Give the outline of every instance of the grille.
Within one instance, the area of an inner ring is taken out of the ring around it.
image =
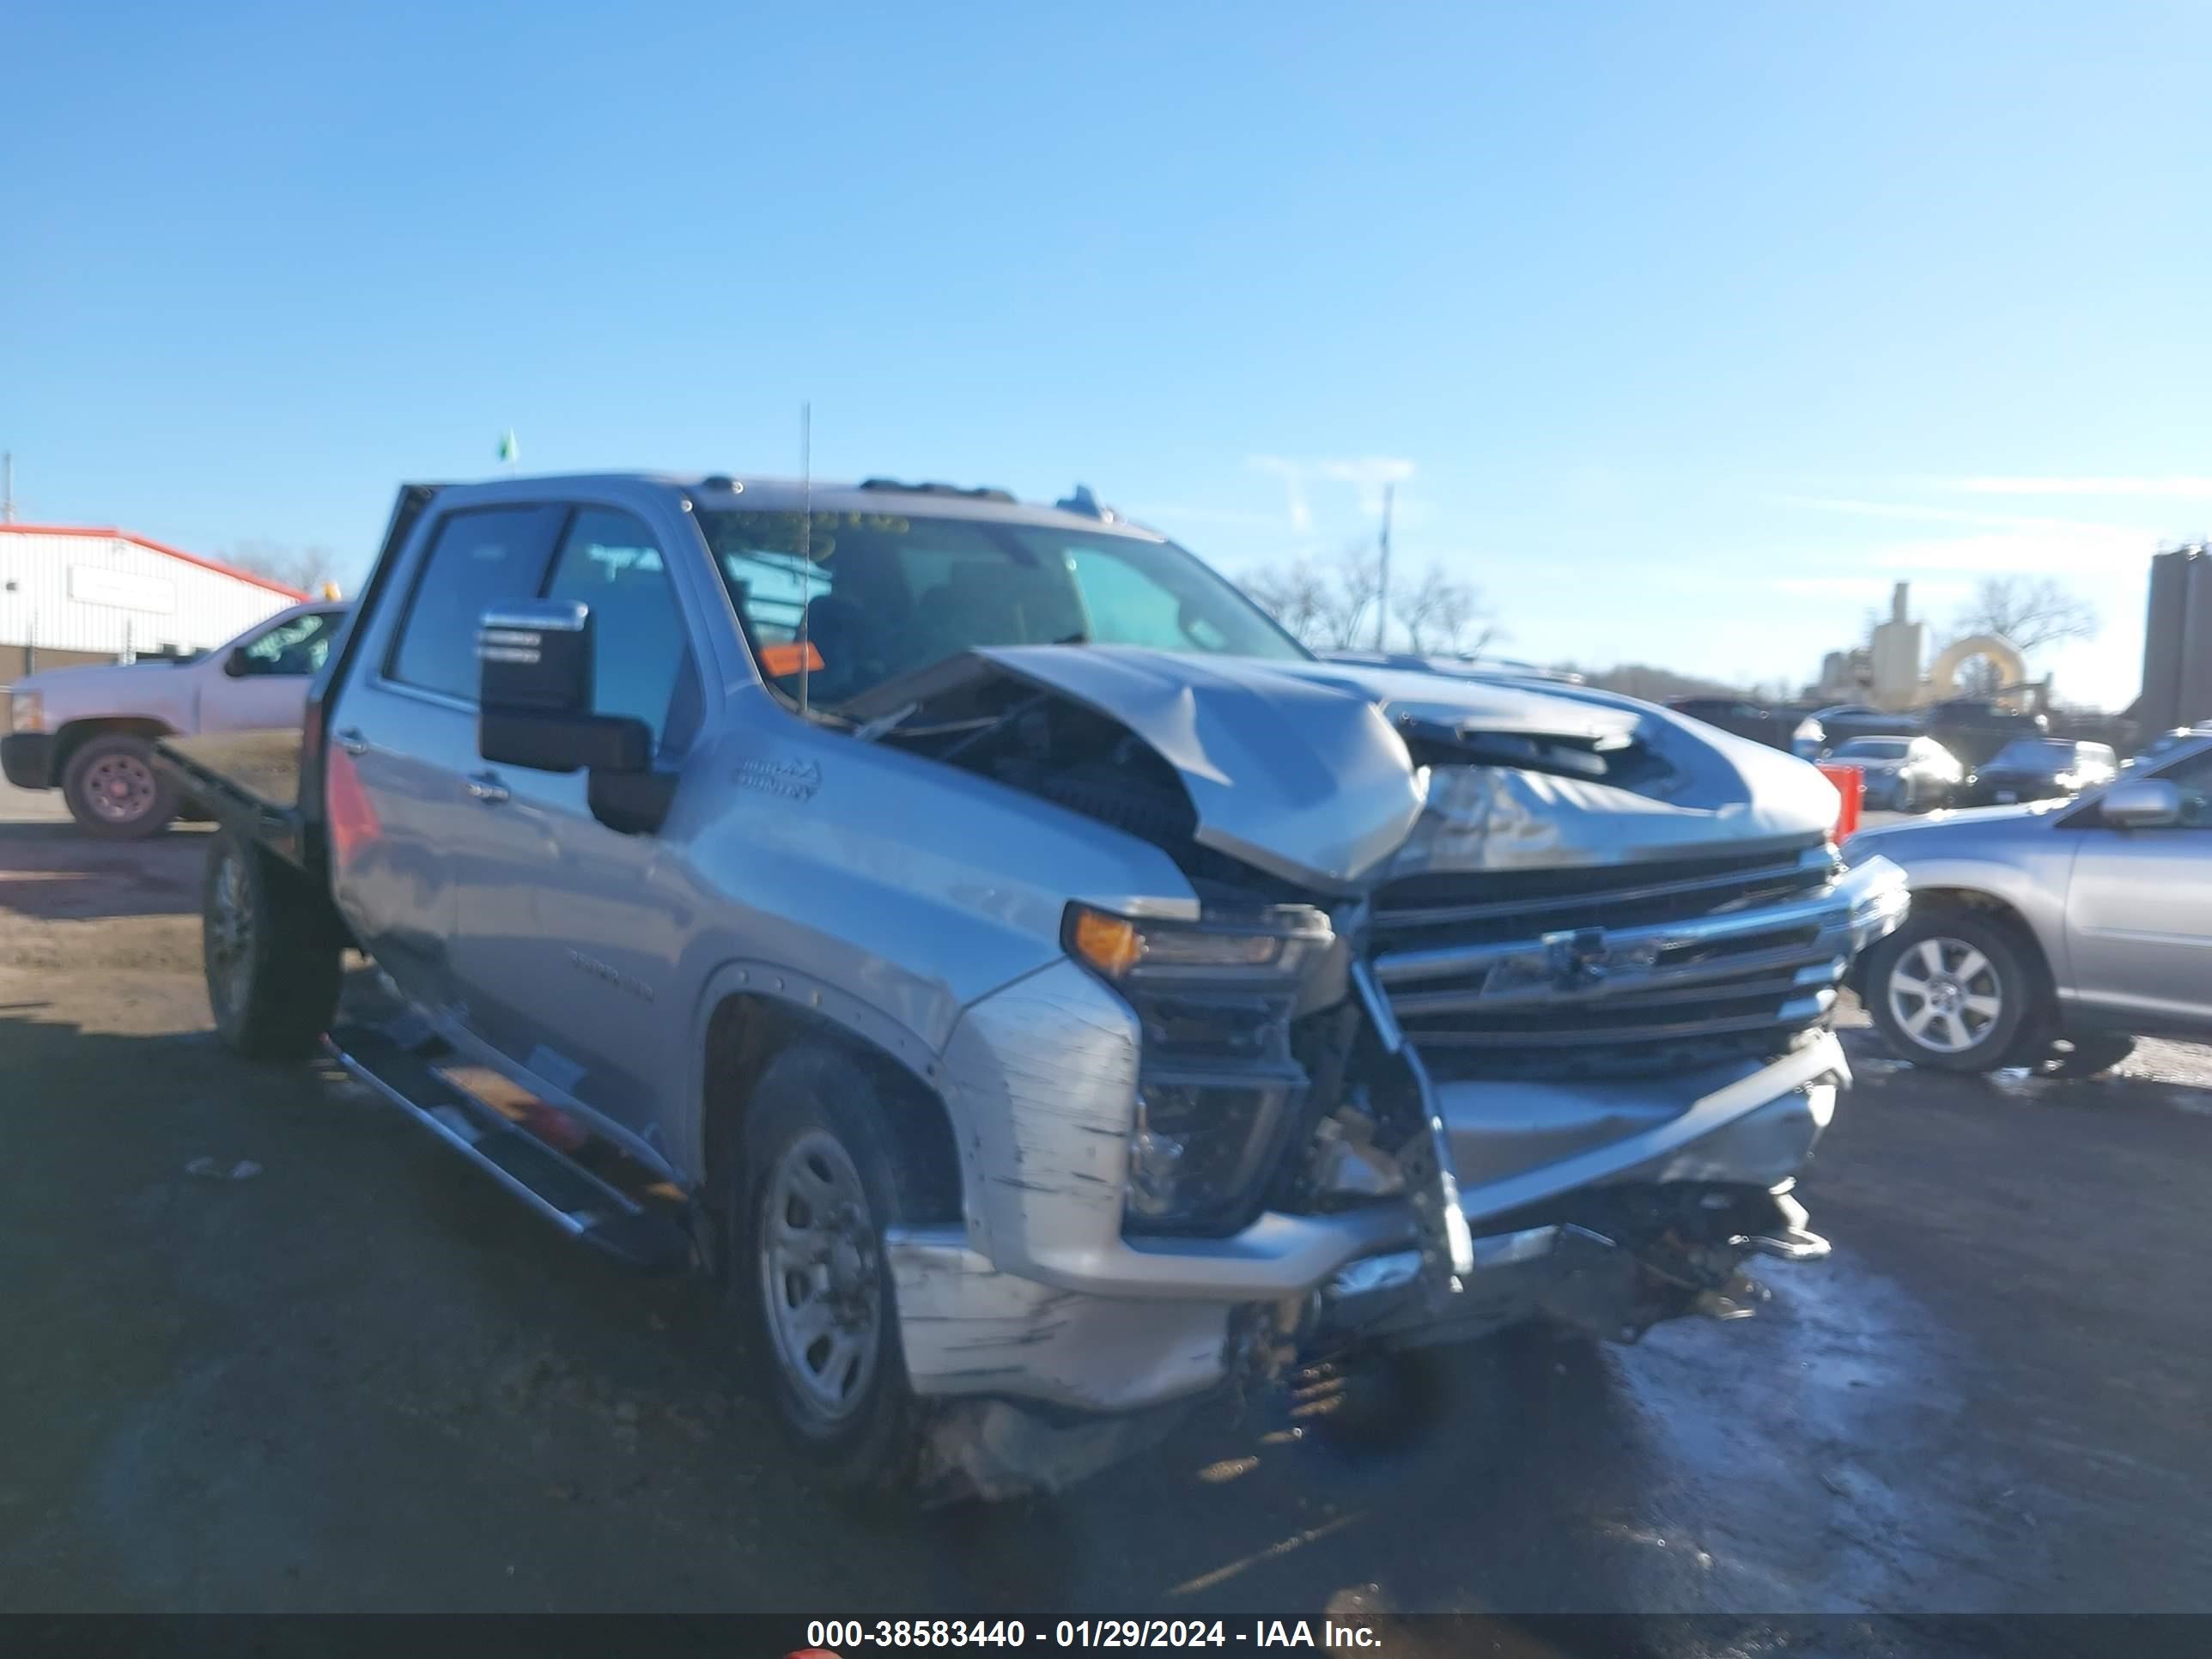
[[[1738,1054],[1778,1054],[1826,1017],[1855,945],[1854,902],[1833,848],[1817,840],[1748,855],[1593,869],[1420,877],[1390,884],[1376,895],[1373,967],[1399,1024],[1437,1077],[1607,1076],[1661,1070]]]

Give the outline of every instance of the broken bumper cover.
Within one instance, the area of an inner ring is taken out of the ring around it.
[[[1236,1372],[1266,1309],[1294,1317],[1317,1296],[1342,1302],[1355,1289],[1395,1292],[1419,1274],[1421,1260],[1413,1207],[1399,1200],[1323,1215],[1267,1214],[1230,1238],[1125,1240],[1121,1199],[1135,1079],[1137,1036],[1125,1006],[1073,965],[1047,969],[970,1010],[947,1051],[946,1079],[966,1124],[967,1225],[900,1231],[889,1241],[908,1374],[921,1395],[1032,1401],[1090,1414],[1129,1412],[1205,1393]],[[1504,1147],[1486,1132],[1494,1085],[1453,1085],[1438,1094],[1446,1133],[1461,1161],[1459,1203],[1476,1243],[1468,1294],[1488,1305],[1510,1291],[1511,1304],[1486,1315],[1490,1326],[1540,1312],[1546,1285],[1583,1263],[1585,1241],[1553,1234],[1545,1250],[1498,1220],[1528,1206],[1590,1188],[1695,1182],[1769,1189],[1796,1174],[1829,1121],[1850,1069],[1834,1034],[1819,1030],[1774,1063],[1632,1085],[1637,1121],[1624,1121],[1616,1102],[1553,1098],[1553,1130],[1580,1111],[1580,1129]],[[1463,1320],[1440,1316],[1441,1338],[1461,1334]],[[1522,1155],[1546,1146],[1553,1152],[1532,1164]]]

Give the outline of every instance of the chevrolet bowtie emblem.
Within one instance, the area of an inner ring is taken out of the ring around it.
[[[1605,932],[1601,928],[1588,928],[1543,935],[1547,971],[1555,988],[1562,991],[1586,988],[1601,982],[1607,976],[1608,956]]]

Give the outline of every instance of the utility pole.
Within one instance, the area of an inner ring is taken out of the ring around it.
[[[1384,485],[1382,524],[1380,532],[1377,591],[1377,617],[1376,631],[1376,649],[1379,652],[1385,650],[1389,614],[1391,521],[1395,484],[1387,481]]]
[[[15,503],[13,491],[13,469],[12,451],[0,457],[0,522],[11,523],[15,522]]]

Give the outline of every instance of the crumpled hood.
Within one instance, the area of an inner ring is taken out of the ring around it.
[[[1808,763],[1625,697],[1555,682],[1156,652],[1132,647],[1088,645],[982,648],[974,656],[1119,720],[1179,773],[1197,811],[1199,842],[1283,878],[1331,892],[1354,893],[1392,877],[1430,871],[1598,865],[1801,841],[1832,825],[1839,802],[1834,788]],[[1497,763],[1416,765],[1401,732],[1410,720],[1433,739],[1437,732],[1565,741],[1642,758],[1632,787]]]

